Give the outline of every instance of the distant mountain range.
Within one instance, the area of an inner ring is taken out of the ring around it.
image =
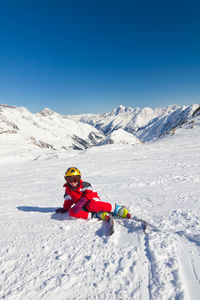
[[[106,135],[110,134],[117,130],[122,129],[127,132],[136,136],[140,141],[145,142],[158,138],[168,133],[175,128],[181,125],[188,120],[194,117],[200,109],[200,105],[194,104],[190,106],[179,106],[175,105],[169,106],[163,108],[159,108],[153,109],[148,107],[142,108],[137,108],[126,107],[121,105],[116,109],[104,114],[88,114],[76,115],[68,116],[72,119],[78,121],[91,125],[102,132]]]
[[[23,107],[13,107],[5,105],[0,105],[0,140],[6,142],[16,144],[22,144],[26,147],[30,148],[31,146],[44,148],[48,148],[53,150],[68,149],[82,150],[95,145],[105,139],[105,135],[98,130],[91,126],[71,119],[52,111],[47,108],[36,114],[32,114],[30,111]]]
[[[70,149],[81,150],[98,145],[98,146],[111,143],[122,144],[136,144],[142,142],[148,142],[170,133],[174,133],[174,129],[181,126],[185,123],[190,122],[195,122],[194,118],[200,114],[200,105],[196,104],[189,106],[178,106],[176,105],[153,109],[148,107],[144,108],[136,108],[126,107],[121,105],[110,112],[102,114],[91,114],[71,115],[65,116],[46,108],[40,112],[35,114],[23,107],[18,107],[0,104],[0,142],[5,144],[8,143],[14,145],[23,145],[28,149],[33,147],[48,148],[54,150],[66,150]]]

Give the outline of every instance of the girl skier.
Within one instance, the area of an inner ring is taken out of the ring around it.
[[[90,183],[81,180],[81,174],[78,168],[74,167],[71,167],[67,169],[64,177],[66,181],[64,185],[65,189],[64,201],[63,208],[58,208],[55,213],[65,213],[69,211],[69,215],[76,218],[89,219],[95,217],[99,218],[103,220],[107,220],[111,214],[120,216],[127,219],[129,213],[127,209],[119,205],[115,205],[113,208],[113,205],[109,203],[101,201],[97,193],[93,191]]]

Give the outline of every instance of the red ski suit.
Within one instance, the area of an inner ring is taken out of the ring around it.
[[[109,203],[101,201],[97,193],[92,191],[92,188],[90,183],[80,180],[80,182],[77,187],[73,188],[67,183],[64,184],[65,189],[64,202],[63,206],[66,211],[69,211],[69,215],[72,217],[87,219],[91,218],[91,212],[96,212],[94,213],[103,212],[111,212],[113,206]]]

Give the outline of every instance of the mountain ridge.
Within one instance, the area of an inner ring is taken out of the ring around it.
[[[161,108],[157,108],[153,109],[149,107],[140,108],[138,107],[133,108],[121,105],[109,112],[98,114],[64,115],[55,112],[48,108],[45,108],[39,112],[34,114],[24,107],[11,106],[6,104],[0,104],[0,137],[3,142],[13,144],[24,144],[26,148],[36,147],[45,148],[53,150],[66,150],[70,149],[83,150],[93,146],[98,146],[112,143],[119,144],[128,144],[133,145],[142,142],[149,142],[159,138],[168,134],[184,124],[191,121],[195,123],[193,119],[200,115],[200,105],[196,104],[188,106],[182,106],[172,105]]]
[[[63,149],[66,150],[71,149],[82,150],[88,148],[97,144],[105,138],[103,133],[87,124],[84,124],[70,119],[64,116],[52,111],[47,108],[40,112],[33,115],[30,111],[23,107],[13,107],[6,105],[0,105],[0,132],[1,140],[10,143],[20,143],[29,148],[33,145],[39,147],[59,150]]]
[[[136,107],[134,108],[128,107],[121,105],[117,108],[107,113],[101,114],[89,114],[73,115],[67,116],[73,119],[89,124],[102,131],[106,135],[111,134],[114,130],[122,129],[132,134],[133,134],[143,142],[147,142],[154,139],[167,134],[171,130],[179,126],[188,119],[191,118],[194,111],[200,107],[199,104],[192,104],[194,105],[186,106],[171,105],[161,108],[157,108],[153,109],[149,107],[140,108]]]

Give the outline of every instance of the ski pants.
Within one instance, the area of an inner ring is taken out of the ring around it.
[[[74,207],[70,208],[69,213],[70,216],[73,217],[78,218],[87,219],[91,218],[91,212],[96,212],[94,213],[103,212],[111,212],[112,210],[112,205],[109,203],[101,201],[97,201],[93,199],[91,200],[90,200],[82,207],[84,208],[77,212],[74,208],[76,207]]]

